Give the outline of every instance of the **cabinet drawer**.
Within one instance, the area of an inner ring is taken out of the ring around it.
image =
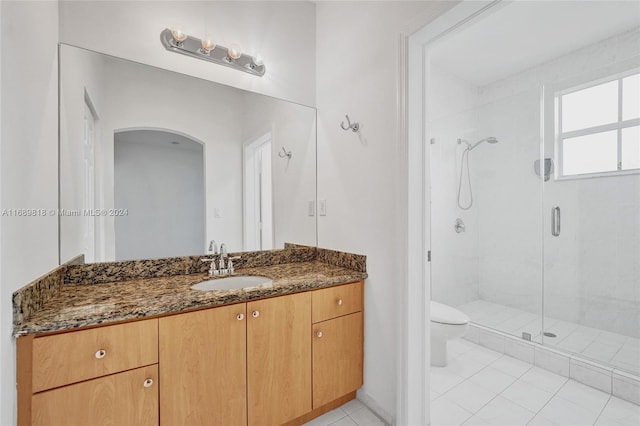
[[[316,323],[363,310],[363,282],[359,281],[354,283],[318,290],[312,292],[312,322]]]
[[[107,426],[158,426],[158,365],[152,365],[51,390],[34,395],[32,403],[32,426],[78,425]]]
[[[53,388],[151,364],[158,363],[158,332],[157,319],[153,319],[85,330],[37,338],[33,339],[33,393]]]

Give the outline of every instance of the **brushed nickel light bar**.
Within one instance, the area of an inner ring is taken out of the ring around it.
[[[232,46],[228,48],[223,46],[217,45],[211,40],[207,39],[200,39],[190,36],[179,30],[172,30],[168,28],[161,32],[160,39],[163,46],[169,51],[195,58],[211,62],[261,77],[265,74],[266,68],[259,54],[254,57],[247,54],[243,54],[238,46]]]

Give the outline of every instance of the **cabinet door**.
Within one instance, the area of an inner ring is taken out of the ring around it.
[[[313,328],[313,409],[317,408],[361,387],[363,383],[363,312],[352,314],[315,324]]]
[[[158,425],[158,370],[157,365],[144,367],[35,394],[32,401],[32,425],[37,426],[82,426],[86,425],[101,426],[129,425],[134,426]]]
[[[279,425],[305,414],[311,410],[311,294],[306,292],[247,303],[248,387],[248,425]]]
[[[164,317],[159,320],[160,391],[161,423],[168,426],[187,425],[246,425],[246,303]]]

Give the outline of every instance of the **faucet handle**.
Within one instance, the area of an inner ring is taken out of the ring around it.
[[[235,257],[230,257],[228,258],[227,269],[230,274],[233,274],[235,270],[233,262],[235,260],[239,260],[242,258],[239,256],[233,256]]]
[[[200,261],[203,262],[212,262],[216,259],[213,258],[209,259],[205,258],[201,258]]]

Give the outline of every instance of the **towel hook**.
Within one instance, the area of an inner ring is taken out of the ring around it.
[[[357,132],[359,129],[359,123],[356,122],[352,123],[351,123],[349,118],[348,115],[345,115],[345,116],[347,120],[347,125],[345,128],[344,122],[345,121],[341,122],[341,128],[346,131],[347,130],[351,129],[353,132]]]
[[[290,151],[286,151],[286,150],[283,146],[282,148],[282,152],[279,152],[278,155],[281,158],[286,158],[291,159],[292,155],[292,152]]]

